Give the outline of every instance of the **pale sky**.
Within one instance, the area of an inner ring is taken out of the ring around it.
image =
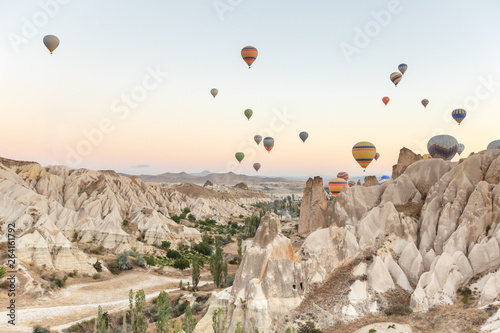
[[[462,156],[485,149],[489,142],[500,138],[500,48],[498,44],[500,3],[496,1],[442,1],[420,0],[360,1],[222,0],[192,1],[68,0],[0,1],[0,30],[2,111],[0,156],[20,160],[34,160],[44,165],[61,164],[76,168],[109,169],[132,174],[156,174],[166,172],[232,171],[253,175],[252,163],[261,162],[259,175],[286,176],[332,175],[347,170],[353,177],[364,174],[351,155],[352,146],[359,141],[372,141],[382,157],[368,167],[366,174],[389,174],[402,146],[424,155],[428,139],[437,134],[450,134],[467,147]],[[239,52],[249,44],[259,49],[259,56],[249,71]],[[252,142],[255,134],[274,136],[275,146],[270,154]],[[41,41],[46,34],[58,35],[61,43],[51,56]],[[408,70],[396,88],[388,78],[401,62],[408,64]],[[452,109],[464,107],[469,114],[459,127],[451,117]],[[247,155],[239,167],[234,168],[236,151],[242,151]],[[242,113],[247,107],[255,111],[249,122]],[[297,135],[306,130],[310,137],[304,144]],[[220,91],[215,99],[209,94],[213,87]],[[419,102],[424,98],[431,100],[426,109]],[[392,98],[387,107],[381,101],[384,96]]]

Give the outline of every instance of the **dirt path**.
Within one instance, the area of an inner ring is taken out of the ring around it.
[[[32,327],[36,325],[50,326],[52,330],[59,331],[77,322],[90,319],[96,315],[98,306],[102,305],[103,311],[114,312],[128,308],[128,295],[129,289],[137,290],[141,289],[145,291],[147,299],[157,297],[160,291],[166,290],[171,291],[176,290],[180,280],[186,282],[191,279],[173,278],[149,274],[145,272],[128,272],[109,280],[71,285],[61,290],[49,298],[34,300],[31,306],[16,309],[16,327],[7,324],[6,320],[0,320],[0,332],[32,332]],[[0,312],[0,318],[7,318],[7,311]],[[211,281],[200,281],[201,286]]]

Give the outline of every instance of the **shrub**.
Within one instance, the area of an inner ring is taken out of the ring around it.
[[[385,309],[384,312],[387,316],[394,315],[399,315],[403,316],[407,315],[411,313],[411,308],[410,310],[409,306],[402,304],[395,304],[397,305],[393,305]]]
[[[190,215],[189,213],[188,218],[189,221],[194,223],[196,220],[195,216],[191,214]]]
[[[174,222],[179,223],[180,223],[180,219],[181,219],[180,217],[176,215],[172,215],[171,218]]]
[[[108,263],[108,268],[111,273],[115,275],[117,275],[121,273],[121,271],[116,261],[112,261]]]
[[[73,235],[73,242],[76,242],[78,238],[78,232],[75,231]]]
[[[72,278],[77,276],[78,272],[78,270],[73,270],[73,272],[71,272],[68,274],[70,278],[71,276]]]
[[[152,255],[151,257],[145,256],[144,258],[146,262],[149,266],[156,266],[156,261],[154,257]]]
[[[178,251],[172,250],[168,250],[167,253],[167,258],[172,259],[176,259],[180,258],[180,253]]]
[[[145,266],[146,268],[146,262],[144,258],[138,253],[137,252],[136,258],[136,262],[135,260],[136,265],[137,265],[144,268]]]
[[[162,241],[161,244],[161,248],[166,251],[167,250],[170,248],[171,244],[170,242],[166,241]]]
[[[307,322],[299,326],[298,333],[322,333],[322,331],[321,330],[316,328],[314,322],[310,321],[307,321]]]
[[[226,288],[232,286],[234,282],[234,276],[230,275],[229,275],[227,276],[226,277],[224,283],[224,287]]]
[[[189,260],[183,257],[180,257],[174,261],[173,267],[177,269],[183,270],[189,267],[190,265],[190,264]]]
[[[55,282],[56,286],[60,288],[64,287],[65,282],[64,281],[60,279],[56,279]]]
[[[172,313],[172,317],[177,317],[183,314],[186,309],[188,304],[190,304],[187,302],[183,302],[178,304],[173,308]]]
[[[123,228],[124,227],[127,227],[129,225],[129,221],[125,219],[124,219],[122,223]]]
[[[100,261],[98,259],[95,264],[93,266],[96,270],[98,272],[102,272],[102,266]]]
[[[142,241],[142,236],[139,236],[135,239],[140,242]]]
[[[209,243],[204,241],[200,243],[199,243],[194,246],[193,247],[194,250],[199,253],[204,255],[209,256],[212,254],[212,248],[209,244]]]
[[[202,305],[199,303],[196,302],[193,304],[192,311],[195,315],[196,314],[200,312],[201,312],[202,308]]]
[[[100,255],[104,252],[104,248],[101,244],[99,247],[91,249],[90,252],[90,253],[98,255]]]
[[[3,266],[1,266],[0,269],[0,278],[3,278],[4,277],[6,272],[6,268]]]
[[[99,279],[100,278],[100,274],[98,273],[95,274],[91,277],[95,280]]]
[[[129,257],[127,252],[123,251],[125,252],[120,253],[117,258],[116,261],[117,264],[119,269],[123,271],[123,270],[127,270],[132,269],[132,265],[131,265]]]
[[[40,325],[37,325],[33,327],[33,333],[49,333],[51,332],[49,327],[44,327]]]

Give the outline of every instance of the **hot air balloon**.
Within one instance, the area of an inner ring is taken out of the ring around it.
[[[258,172],[261,167],[261,164],[259,163],[254,163],[253,165],[254,169]]]
[[[262,140],[262,136],[260,135],[255,135],[254,138],[254,140],[257,144],[258,146]]]
[[[465,145],[461,143],[459,143],[457,147],[457,152],[459,155],[460,157],[461,153],[465,150]]]
[[[427,144],[427,148],[430,155],[434,158],[440,158],[446,160],[450,160],[454,157],[457,152],[458,148],[458,141],[454,137],[447,135],[439,135],[431,138]]]
[[[306,188],[306,184],[304,184],[303,187],[302,191],[304,192]]]
[[[390,100],[390,98],[386,96],[387,97],[383,97],[382,99],[383,103],[387,106],[387,105]]]
[[[377,161],[380,156],[381,155],[377,152],[375,155],[374,159]]]
[[[394,72],[390,75],[390,79],[395,85],[397,88],[397,84],[401,81],[402,75],[402,74],[398,72]]]
[[[47,35],[43,38],[43,42],[44,44],[50,52],[52,54],[53,51],[58,47],[60,42],[58,38],[59,37],[57,37],[53,35]]]
[[[349,177],[349,174],[346,172],[340,172],[337,174],[337,178],[341,178],[345,180],[346,181],[348,181]]]
[[[274,145],[274,139],[271,137],[266,137],[263,142],[265,149],[269,152],[273,149]]]
[[[496,140],[494,141],[492,141],[489,145],[488,143],[487,149],[500,149],[500,140]]]
[[[426,107],[429,103],[429,100],[427,99],[423,99],[421,102],[424,107],[425,109]]]
[[[403,73],[403,76],[406,71],[408,67],[407,64],[402,63],[402,65],[401,63],[398,67],[398,69],[401,73],[402,75]]]
[[[299,137],[305,144],[305,140],[306,141],[308,137],[308,133],[304,131],[299,133]]]
[[[467,114],[466,110],[462,109],[456,109],[452,111],[452,116],[459,125],[465,118]]]
[[[423,157],[424,160],[431,159],[432,159],[432,156],[428,154],[424,154]]]
[[[352,187],[356,185],[356,182],[354,181],[349,181],[348,184],[349,187]]]
[[[244,158],[244,153],[242,152],[237,152],[235,155],[235,157],[238,161],[238,162],[242,163],[241,162]]]
[[[241,51],[241,55],[244,61],[246,62],[250,69],[251,66],[256,59],[258,55],[258,52],[256,48],[252,46],[245,46]]]
[[[214,88],[210,90],[210,92],[214,98],[215,98],[218,93],[218,89]]]
[[[359,142],[353,146],[352,150],[352,154],[355,159],[358,163],[363,169],[364,172],[366,168],[369,165],[374,158],[376,154],[376,148],[373,144],[369,142],[363,141],[364,142]]]
[[[247,118],[249,121],[252,115],[253,115],[253,111],[251,109],[247,109],[244,112],[244,114]]]
[[[385,175],[381,177],[380,181],[380,185],[381,185],[387,182],[391,177],[387,175]]]
[[[347,186],[347,181],[341,178],[334,178],[333,180],[332,178],[328,184],[328,187],[330,191],[333,195],[335,197],[339,194],[342,189],[343,188]]]

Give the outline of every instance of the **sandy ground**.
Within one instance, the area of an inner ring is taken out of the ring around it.
[[[16,308],[16,326],[8,325],[7,320],[7,311],[0,312],[0,332],[32,332],[32,327],[36,325],[50,326],[52,330],[59,331],[70,326],[74,323],[94,317],[97,313],[97,308],[100,304],[104,311],[113,312],[128,308],[128,293],[130,289],[136,290],[144,289],[147,299],[158,296],[159,292],[165,290],[171,291],[176,290],[181,278],[174,278],[149,274],[145,272],[124,272],[115,278],[108,280],[71,285],[62,289],[53,296],[33,301],[32,306]],[[200,285],[210,282],[201,280]],[[185,277],[184,282],[189,281]]]

